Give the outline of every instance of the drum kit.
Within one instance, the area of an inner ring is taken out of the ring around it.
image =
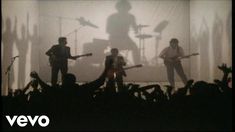
[[[134,36],[139,39],[139,47],[140,59],[141,63],[145,63],[146,65],[147,61],[145,54],[145,39],[148,39],[153,37],[152,35],[143,33],[142,31],[142,27],[143,28],[149,27],[149,25],[145,25],[139,24],[138,26],[137,24],[138,35]],[[97,28],[99,27],[95,25],[88,21],[83,20],[82,17],[76,20],[80,20],[79,21],[82,26],[89,26],[93,28]]]
[[[69,37],[67,36],[71,36],[69,35],[74,34],[75,38],[75,42],[74,44],[75,48],[74,48],[76,53],[77,49],[77,45],[78,41],[77,36],[78,32],[82,27],[87,26],[93,28],[99,28],[99,27],[88,20],[82,17],[74,19],[74,18],[63,17],[59,16],[51,16],[45,15],[48,17],[55,17],[59,19],[60,27],[59,26],[60,32],[60,37],[62,33],[62,26],[61,28],[62,24],[62,19],[66,19],[78,21],[81,26],[78,28],[70,32],[63,36]],[[142,29],[145,28],[149,27],[149,25],[144,25],[140,24],[136,26],[136,27],[138,31],[138,35],[134,36],[139,39],[139,49],[141,63],[142,62],[144,63],[147,62],[145,54],[145,40],[153,37],[152,35],[148,34],[142,33]]]

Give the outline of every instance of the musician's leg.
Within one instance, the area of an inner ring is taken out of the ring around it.
[[[118,75],[120,76],[117,76],[116,80],[118,88],[118,92],[123,92],[124,90],[123,83],[123,79],[122,75]]]
[[[133,52],[133,57],[135,64],[139,64],[140,62],[140,54],[138,48],[135,46],[134,45]]]
[[[58,78],[59,67],[55,66],[52,66],[51,73],[51,82],[52,86],[56,86]]]
[[[185,85],[186,85],[187,81],[187,78],[184,72],[181,62],[179,62],[175,64],[175,67],[176,71]]]
[[[63,66],[59,69],[61,70],[61,76],[62,74],[61,78],[62,76],[62,81],[63,81],[65,73],[66,74],[67,74],[68,68],[67,66]]]
[[[133,59],[135,64],[139,64],[141,60],[140,52],[138,48],[135,43],[131,40],[131,44],[130,42],[132,53]]]
[[[166,64],[167,74],[168,80],[171,86],[174,87],[175,87],[174,74],[174,65],[172,64]]]
[[[113,79],[109,79],[107,83],[106,84],[106,90],[105,91],[109,93],[115,93],[116,92],[115,87],[115,80]]]

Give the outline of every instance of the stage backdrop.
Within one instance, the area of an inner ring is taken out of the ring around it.
[[[190,64],[192,78],[196,80],[205,80],[212,81],[215,79],[221,79],[223,74],[218,68],[217,66],[225,63],[230,66],[232,65],[232,7],[231,0],[191,0],[190,3],[190,52],[199,52],[200,56],[196,58],[192,58]]]
[[[31,70],[39,71],[39,45],[38,41],[39,35],[39,4],[37,0],[1,0],[2,19],[1,17],[2,25],[1,56],[1,73],[2,71],[1,78],[1,87],[2,95],[6,95],[8,91],[8,75],[4,73],[6,72],[8,67],[13,59],[13,57],[17,56],[14,61],[10,71],[10,83],[9,87],[13,89],[23,88],[30,80],[30,76],[29,75]]]
[[[11,74],[10,87],[14,89],[21,88],[27,84],[30,80],[29,73],[33,70],[38,71],[43,80],[50,82],[50,68],[48,58],[45,53],[52,45],[57,44],[58,37],[63,36],[68,37],[68,44],[71,48],[72,55],[78,55],[92,52],[94,56],[81,58],[75,61],[69,61],[69,72],[75,73],[79,81],[84,81],[88,82],[94,80],[100,75],[104,68],[104,57],[109,54],[110,48],[115,47],[119,48],[121,53],[126,59],[128,66],[139,64],[144,64],[142,68],[131,69],[127,71],[128,76],[124,81],[151,82],[167,81],[166,72],[163,62],[158,56],[161,50],[168,46],[171,38],[178,38],[180,43],[186,54],[198,52],[200,55],[182,61],[187,76],[196,80],[200,80],[213,81],[214,78],[221,78],[221,73],[216,67],[223,62],[231,66],[231,47],[232,21],[231,0],[133,0],[125,1],[120,3],[119,0],[2,0],[2,34],[1,49],[2,69],[2,90],[3,94],[7,94],[7,76],[5,72],[11,61],[14,56],[20,56],[15,61],[12,67]]]
[[[128,66],[139,64],[144,64],[142,68],[131,69],[127,71],[127,76],[124,81],[148,82],[157,81],[166,81],[166,73],[163,61],[158,58],[160,51],[164,48],[168,46],[171,38],[178,38],[181,46],[184,48],[185,54],[189,54],[190,35],[189,12],[189,7],[190,5],[188,0],[133,0],[126,1],[110,0],[85,0],[69,1],[63,0],[57,1],[51,0],[53,1],[40,1],[40,48],[40,72],[44,79],[48,81],[50,80],[50,68],[48,64],[48,57],[44,54],[52,45],[57,44],[58,36],[66,36],[68,39],[68,45],[71,49],[72,55],[82,54],[91,52],[94,56],[81,58],[76,61],[70,61],[69,66],[69,72],[75,73],[79,81],[90,81],[96,79],[104,69],[104,57],[109,54],[110,48],[115,47],[120,49],[121,54],[125,57]],[[184,60],[183,63],[186,74],[189,75],[189,60]],[[90,22],[90,25],[82,25],[81,18]],[[137,26],[137,34],[135,31],[135,23]]]

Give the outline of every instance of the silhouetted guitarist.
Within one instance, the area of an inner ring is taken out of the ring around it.
[[[174,38],[172,38],[170,42],[170,46],[165,48],[160,54],[160,58],[164,59],[164,63],[167,69],[167,73],[168,79],[169,82],[172,87],[175,87],[174,74],[174,68],[182,80],[185,85],[187,82],[187,78],[183,70],[182,63],[181,65],[180,57],[182,57],[184,56],[184,52],[182,48],[177,44],[179,43],[178,39]]]
[[[71,56],[70,49],[70,47],[66,46],[67,42],[67,41],[66,37],[60,37],[58,40],[59,44],[55,45],[54,45],[45,53],[50,57],[49,59],[51,66],[51,80],[52,86],[55,86],[57,84],[58,76],[58,72],[61,71],[62,77],[63,80],[63,76],[67,73],[68,69],[68,59],[72,59],[74,60],[78,58],[79,57]]]
[[[126,64],[123,57],[118,55],[119,52],[117,48],[113,48],[112,50],[111,48],[111,55],[107,56],[106,55],[105,63],[105,67],[108,72],[107,76],[108,76],[108,81],[106,85],[108,91],[112,92],[116,92],[115,87],[115,83],[117,83],[119,93],[120,91],[121,93],[123,86],[123,76],[126,76],[126,74],[123,68]],[[110,76],[109,75],[113,74],[114,75]]]

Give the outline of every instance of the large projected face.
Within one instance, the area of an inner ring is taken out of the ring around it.
[[[41,39],[40,44],[41,48],[40,61],[40,72],[45,75],[44,79],[50,80],[49,69],[47,59],[44,53],[48,49],[53,45],[57,43],[57,39],[61,36],[67,37],[68,45],[71,49],[72,56],[73,55],[89,53],[93,53],[93,56],[88,58],[82,58],[77,61],[70,61],[69,66],[69,71],[75,73],[78,77],[80,81],[89,81],[96,78],[102,71],[104,67],[104,60],[105,56],[110,54],[110,48],[118,48],[119,52],[125,59],[128,66],[139,64],[143,64],[144,67],[136,69],[131,69],[127,71],[127,77],[124,81],[166,81],[166,71],[162,61],[158,56],[161,50],[168,46],[171,38],[176,38],[180,41],[179,45],[184,49],[185,53],[188,53],[189,47],[189,2],[184,0],[177,1],[173,0],[161,1],[163,0],[151,0],[147,1],[143,0],[96,0],[81,0],[71,1],[61,0],[59,1],[40,1],[40,33]],[[186,74],[188,71],[188,62],[187,60],[183,62]]]

